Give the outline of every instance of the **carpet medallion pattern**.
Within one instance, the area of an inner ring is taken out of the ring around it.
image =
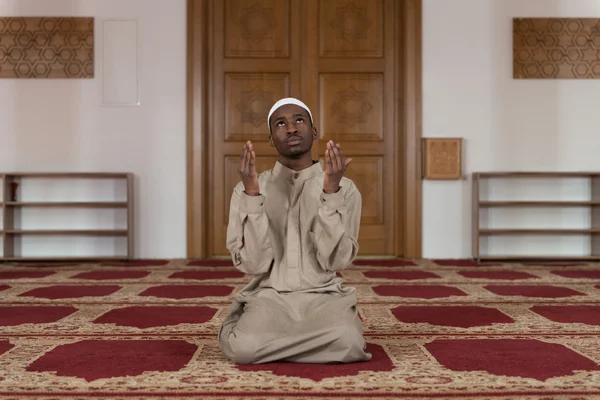
[[[192,399],[427,399],[600,399],[600,264],[480,264],[458,260],[388,261],[360,261],[341,273],[346,285],[358,288],[359,308],[372,361],[345,365],[319,365],[276,363],[261,365],[236,365],[224,358],[217,345],[217,332],[234,296],[249,280],[226,262],[174,260],[139,261],[119,264],[25,265],[6,264],[0,267],[0,399]]]

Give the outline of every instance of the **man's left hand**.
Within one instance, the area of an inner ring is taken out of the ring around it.
[[[326,193],[336,193],[340,188],[340,182],[347,169],[348,164],[352,161],[352,158],[345,159],[343,155],[339,144],[334,143],[332,140],[327,143],[327,148],[325,152],[325,173],[323,189]]]

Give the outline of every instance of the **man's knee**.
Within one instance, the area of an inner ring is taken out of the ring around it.
[[[228,338],[224,338],[221,345],[222,352],[235,363],[238,364],[252,364],[259,360],[259,352],[261,345],[258,335],[239,332],[230,333]]]
[[[333,344],[333,346],[338,352],[350,355],[355,354],[360,354],[362,355],[365,348],[365,341],[361,331],[355,328],[339,327],[335,331],[337,337]]]

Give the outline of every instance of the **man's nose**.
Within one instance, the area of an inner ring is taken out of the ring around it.
[[[289,124],[288,127],[287,131],[288,135],[294,134],[298,132],[298,130],[294,124]]]

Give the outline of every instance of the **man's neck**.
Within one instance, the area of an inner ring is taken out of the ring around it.
[[[291,159],[280,156],[278,159],[279,162],[286,167],[293,170],[298,171],[305,169],[313,165],[312,157],[310,151],[302,157],[297,159]]]

